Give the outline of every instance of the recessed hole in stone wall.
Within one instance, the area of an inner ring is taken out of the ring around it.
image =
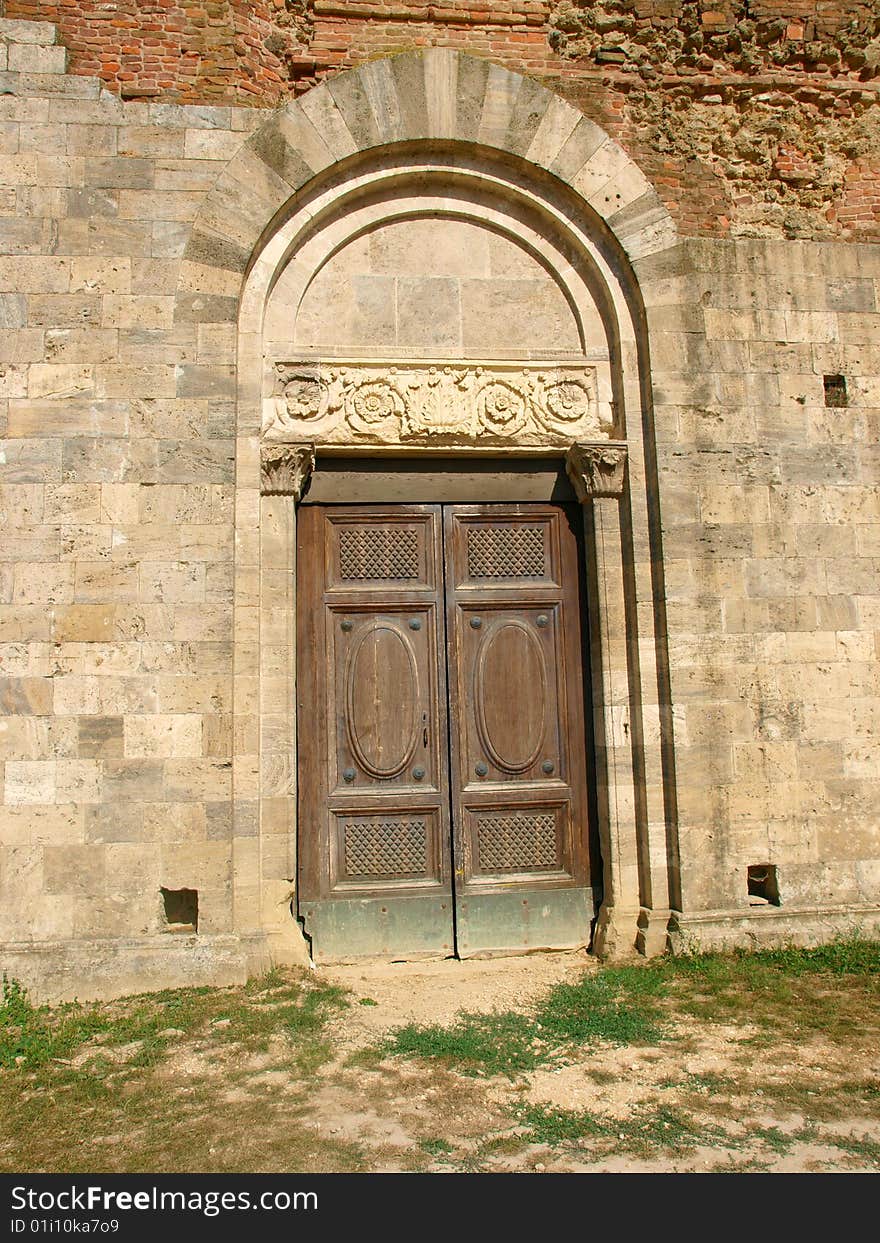
[[[823,379],[825,402],[826,407],[844,408],[848,403],[846,377],[839,374],[825,374]]]
[[[747,877],[749,904],[754,906],[761,905],[781,906],[776,865],[768,864],[749,865],[747,871]]]
[[[164,904],[164,912],[166,923],[166,931],[173,932],[198,932],[198,891],[190,889],[172,890],[162,887],[161,892]]]

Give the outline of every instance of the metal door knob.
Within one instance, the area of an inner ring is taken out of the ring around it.
[[[475,764],[475,772],[478,777],[485,777],[488,773],[488,766],[482,761]]]

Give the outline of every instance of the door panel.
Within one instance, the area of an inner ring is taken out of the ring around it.
[[[404,955],[453,953],[455,922],[461,954],[583,944],[593,912],[589,868],[581,658],[578,537],[562,506],[540,505],[311,506],[300,508],[298,522],[300,907],[316,961],[376,954]]]
[[[306,926],[317,959],[387,953],[451,953],[453,946],[447,750],[444,617],[441,605],[441,531],[439,506],[322,509],[301,510],[298,523],[300,643],[305,644],[299,679],[301,897]]]
[[[416,795],[429,791],[439,796],[444,765],[445,733],[441,734],[441,720],[445,726],[445,711],[441,701],[437,627],[443,625],[436,606],[413,603],[404,608],[327,607],[329,700],[335,722],[335,738],[330,758],[334,798],[378,794],[384,801],[404,790]]]
[[[459,951],[464,954],[583,943],[592,915],[588,869],[588,836],[581,656],[577,529],[561,506],[451,506],[445,513],[446,587],[451,717],[452,792]]]

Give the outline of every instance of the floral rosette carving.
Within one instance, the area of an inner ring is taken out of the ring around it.
[[[566,431],[590,417],[592,409],[592,394],[587,385],[580,380],[574,377],[554,382],[545,383],[540,406],[541,421],[551,430]]]
[[[362,431],[370,431],[392,419],[400,419],[405,411],[405,404],[399,392],[390,382],[379,380],[365,380],[351,388],[345,395],[346,417],[353,428]]]
[[[526,396],[504,380],[495,380],[482,387],[476,398],[478,415],[481,426],[493,434],[504,436],[514,435],[526,425],[529,413],[529,402]]]
[[[325,416],[329,402],[329,392],[327,384],[319,373],[306,371],[291,372],[280,376],[281,386],[281,403],[286,419],[293,422],[315,420]]]

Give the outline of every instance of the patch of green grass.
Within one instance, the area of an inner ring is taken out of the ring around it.
[[[496,1011],[487,1014],[461,1013],[451,1025],[410,1025],[397,1029],[380,1047],[382,1054],[394,1054],[438,1060],[468,1075],[520,1074],[557,1060],[561,1054],[581,1045],[603,1041],[620,1045],[655,1042],[661,1038],[661,1029],[651,1013],[651,1003],[663,990],[662,977],[643,967],[611,969],[587,975],[575,984],[561,984],[552,988],[532,1012]]]
[[[743,1038],[753,1045],[766,1046],[780,1030],[795,1036],[801,1029],[823,1032],[832,1039],[844,1040],[865,1030],[868,1007],[876,1004],[880,944],[848,939],[812,949],[786,948],[753,953],[691,954],[587,973],[576,983],[555,985],[527,1015],[514,1010],[484,1014],[461,1013],[452,1024],[401,1027],[379,1046],[379,1056],[394,1054],[438,1060],[468,1075],[521,1074],[558,1059],[574,1049],[601,1041],[619,1045],[651,1045],[663,1040],[669,1013],[711,1021],[747,1021],[759,1030]],[[731,1085],[706,1079],[685,1086],[717,1092]]]
[[[824,1137],[826,1142],[848,1154],[869,1161],[874,1165],[880,1166],[880,1143],[871,1139],[852,1136],[843,1137],[837,1136],[835,1137]]]
[[[661,973],[642,967],[623,967],[586,975],[577,984],[561,984],[554,986],[535,1011],[535,1020],[539,1031],[559,1043],[582,1044],[601,1040],[620,1045],[656,1043],[661,1037],[661,1029],[654,1015],[654,1001],[665,992]]]
[[[777,1154],[784,1155],[789,1152],[798,1136],[794,1134],[784,1132],[777,1126],[767,1127],[756,1126],[748,1128],[747,1134],[749,1138],[758,1140]]]
[[[680,955],[664,960],[678,974],[687,973],[703,975],[708,979],[729,982],[736,976],[751,975],[762,977],[764,968],[773,967],[791,977],[818,973],[871,976],[880,974],[880,942],[854,938],[840,939],[814,947],[783,947],[756,951],[736,950],[728,954],[694,952]]]
[[[110,1006],[67,1004],[58,1007],[34,1006],[19,983],[4,978],[2,1005],[0,1009],[0,1066],[32,1069],[53,1061],[64,1061],[87,1043],[115,1046],[140,1042],[140,1049],[132,1060],[132,1065],[152,1065],[164,1051],[173,1033],[191,1031],[210,1015],[217,1003],[215,998],[218,991],[206,988],[160,993],[150,997],[136,997]]]
[[[555,1147],[585,1146],[584,1141],[602,1141],[602,1151],[622,1151],[643,1157],[664,1151],[680,1152],[691,1150],[699,1144],[717,1146],[729,1143],[727,1134],[721,1129],[698,1122],[680,1110],[666,1107],[639,1107],[624,1119],[604,1117],[587,1110],[577,1111],[534,1105],[521,1108],[518,1112],[519,1119],[528,1129],[526,1137],[529,1141]]]
[[[518,1114],[520,1122],[528,1129],[525,1137],[532,1143],[545,1144],[552,1147],[574,1143],[588,1137],[610,1137],[618,1133],[606,1121],[587,1110],[577,1111],[535,1105],[523,1107]]]
[[[131,1068],[146,1068],[160,1061],[175,1040],[207,1028],[209,1023],[222,1024],[213,1032],[250,1047],[266,1046],[271,1035],[286,1034],[297,1046],[319,1033],[330,1013],[347,1004],[344,988],[316,983],[305,989],[298,981],[290,982],[272,974],[239,990],[200,988],[174,990],[134,997],[105,1005],[71,1003],[57,1007],[34,1006],[19,982],[4,977],[0,1015],[0,1067],[30,1070],[54,1061],[66,1061],[86,1044],[108,1048],[131,1044],[140,1046],[126,1062]]]
[[[434,1157],[439,1157],[453,1153],[453,1147],[445,1140],[441,1138],[430,1138],[419,1140],[419,1147],[427,1154]]]
[[[533,1069],[546,1059],[546,1052],[534,1044],[536,1033],[531,1017],[512,1011],[483,1014],[462,1013],[451,1025],[407,1025],[394,1031],[380,1047],[384,1054],[391,1053],[437,1060],[468,1075],[484,1075],[505,1074],[509,1076]]]
[[[98,1012],[74,1006],[59,1007],[53,1014],[48,1007],[33,1007],[25,989],[15,980],[4,975],[2,983],[2,1003],[0,1007],[0,1066],[7,1068],[17,1067],[29,1068],[42,1065],[54,1059],[64,1059],[76,1048],[93,1036],[105,1030],[106,1024]]]
[[[365,1168],[365,1157],[358,1145],[326,1140],[291,1124],[304,1113],[309,1084],[333,1050],[323,1035],[326,1020],[348,1002],[345,990],[296,974],[273,973],[244,987],[177,990],[94,1005],[34,1006],[21,987],[7,979],[0,1004],[0,1061],[6,1090],[0,1096],[0,1169],[113,1171],[354,1170]],[[289,1074],[289,1087],[281,1094],[257,1081],[247,1084],[247,1063],[237,1077],[238,1058],[264,1046],[274,1036],[273,1065]],[[227,1044],[237,1060],[225,1073],[195,1072],[176,1083],[169,1053],[193,1053],[209,1062]],[[238,1092],[231,1127],[227,1094],[233,1085]]]
[[[358,1004],[371,1007],[376,1006],[379,1004],[376,1000],[370,997],[362,997],[358,999]]]
[[[767,1045],[769,1031],[798,1038],[805,1032],[821,1033],[824,1038],[840,1043],[862,1039],[868,1028],[876,1026],[877,1000],[880,989],[880,943],[851,939],[812,948],[791,947],[755,952],[740,951],[729,954],[687,954],[650,965],[650,969],[659,971],[667,980],[667,1003],[682,1014],[705,1021],[745,1021],[759,1029],[748,1038],[758,1048]]]

